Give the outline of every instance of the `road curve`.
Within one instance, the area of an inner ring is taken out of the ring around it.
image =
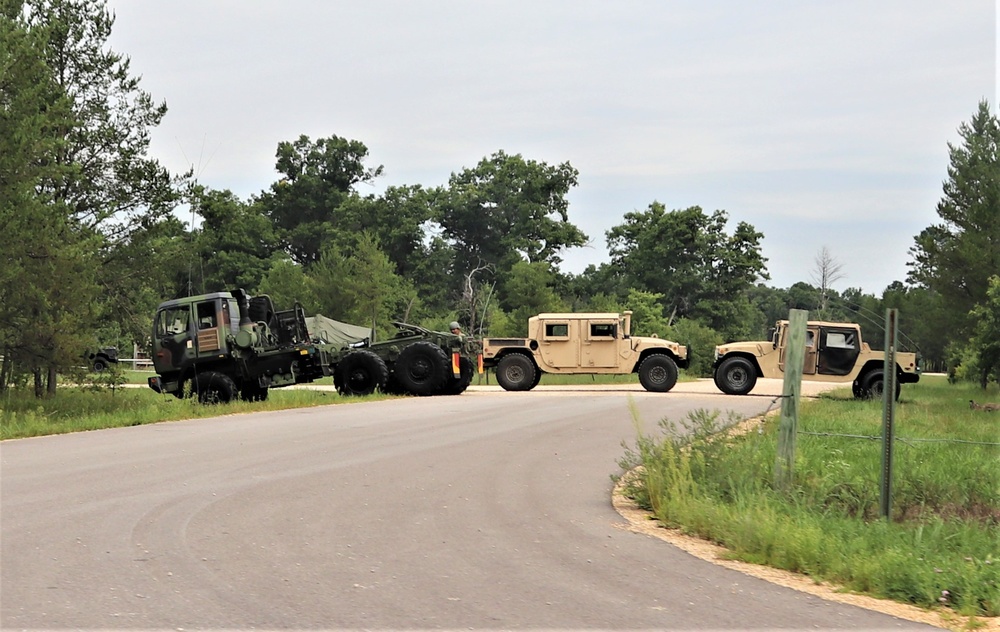
[[[749,417],[773,404],[771,396],[729,397],[714,393],[684,392],[683,383],[671,394],[649,394],[634,387],[542,389],[528,393],[497,393],[486,387],[455,397],[415,398],[213,418],[4,442],[0,447],[0,629],[552,629],[934,629],[863,609],[825,601],[707,563],[653,538],[629,532],[609,501],[618,459],[635,436],[630,404],[648,431],[662,418],[682,419],[693,408],[730,410]]]

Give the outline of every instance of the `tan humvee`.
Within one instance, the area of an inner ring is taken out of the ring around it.
[[[638,373],[640,382],[647,391],[668,392],[677,382],[678,368],[688,367],[688,351],[685,346],[655,337],[631,337],[631,310],[623,313],[543,313],[528,319],[528,333],[526,338],[484,338],[483,343],[484,367],[495,367],[498,382],[504,389],[513,391],[530,390],[537,385],[542,373],[565,374],[619,374]]]
[[[851,383],[855,398],[881,397],[883,389],[884,351],[873,351],[867,342],[862,341],[861,328],[858,324],[808,321],[806,333],[806,348],[803,370],[803,380],[836,383]],[[749,393],[755,385],[758,377],[783,378],[788,334],[788,320],[781,320],[776,323],[771,340],[755,342],[735,342],[717,346],[715,350],[714,379],[716,384],[724,393],[741,395]],[[917,383],[921,374],[920,359],[917,353],[896,352],[896,399],[902,383]]]

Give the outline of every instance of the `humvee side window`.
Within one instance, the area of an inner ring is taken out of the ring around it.
[[[615,326],[611,323],[590,323],[590,338],[613,338],[615,335]]]
[[[569,337],[568,327],[568,323],[545,323],[545,339],[565,339]]]
[[[855,349],[855,336],[853,332],[827,332],[826,348]]]
[[[198,325],[199,329],[204,329],[213,328],[217,326],[215,306],[215,302],[201,302],[197,306]]]
[[[189,306],[185,305],[175,307],[167,308],[160,312],[157,322],[157,334],[160,336],[175,335],[184,333],[188,330],[189,314]]]

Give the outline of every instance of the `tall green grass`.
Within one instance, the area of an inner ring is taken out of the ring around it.
[[[642,464],[641,474],[625,490],[666,524],[724,545],[733,558],[803,573],[860,592],[929,608],[947,606],[964,615],[1000,616],[1000,446],[1000,415],[969,410],[969,398],[996,400],[996,394],[927,378],[918,385],[908,386],[897,409],[891,520],[881,519],[879,494],[882,457],[880,403],[856,401],[842,394],[801,406],[792,490],[782,493],[772,487],[776,452],[777,422],[775,418],[742,436],[721,432],[736,420],[722,419],[717,412],[699,411],[680,421],[661,420],[659,436],[639,434],[635,447],[628,447],[620,465],[626,469]]]
[[[345,398],[332,391],[319,391],[292,389],[272,389],[266,402],[250,402],[236,401],[221,405],[202,405],[192,398],[180,400],[168,395],[160,395],[148,389],[136,388],[96,389],[87,387],[60,387],[53,396],[37,400],[30,389],[10,389],[0,397],[0,440],[118,427],[133,426],[175,420],[197,418],[239,413],[316,406],[375,399],[385,397],[380,395]]]

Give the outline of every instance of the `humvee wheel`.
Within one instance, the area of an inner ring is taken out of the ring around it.
[[[426,341],[420,341],[406,346],[400,353],[395,365],[393,374],[395,379],[407,392],[417,395],[425,396],[435,394],[446,382],[450,373],[450,361],[444,350],[436,344]]]
[[[108,366],[107,362],[103,358],[98,358],[93,361],[92,367],[95,372],[101,372],[105,370]]]
[[[672,358],[663,354],[653,354],[643,360],[638,369],[639,381],[647,391],[656,392],[666,392],[672,389],[676,383],[678,375],[678,369]]]
[[[497,382],[507,391],[527,391],[537,384],[536,378],[537,370],[532,360],[520,353],[512,353],[503,357],[499,362],[496,369]]]
[[[872,369],[862,377],[861,397],[869,399],[882,399],[884,388],[884,373],[882,369]],[[895,386],[895,400],[898,401],[901,391],[901,385],[897,379]]]
[[[359,396],[373,394],[375,390],[383,387],[387,380],[388,370],[383,360],[377,354],[365,349],[359,349],[348,353],[337,365],[334,372],[334,382],[339,394],[347,396]]]
[[[445,384],[441,387],[440,394],[447,395],[457,395],[463,393],[471,383],[474,373],[473,365],[471,360],[464,356],[459,356],[460,377],[456,378],[450,374]]]
[[[223,404],[232,401],[236,395],[237,389],[233,379],[224,374],[210,371],[198,375],[195,379],[194,386],[199,402],[203,404]]]
[[[750,392],[755,385],[757,380],[756,369],[751,361],[743,357],[738,356],[725,359],[718,367],[714,374],[714,380],[718,388],[726,394],[735,395],[744,395]]]

